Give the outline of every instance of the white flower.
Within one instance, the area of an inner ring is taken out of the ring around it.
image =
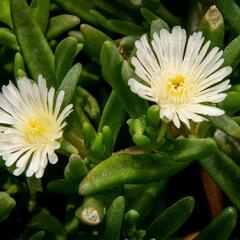
[[[190,127],[189,120],[196,122],[200,122],[206,120],[202,115],[217,116],[224,114],[224,111],[214,106],[205,105],[204,103],[218,103],[224,100],[226,94],[224,91],[230,88],[230,80],[222,80],[230,74],[232,70],[230,66],[220,68],[224,61],[222,57],[223,52],[216,47],[207,53],[210,43],[208,40],[204,45],[204,39],[201,32],[195,33],[187,39],[185,30],[178,26],[175,26],[170,34],[165,28],[160,31],[160,34],[154,33],[153,38],[150,45],[145,34],[135,44],[137,49],[136,56],[131,59],[136,75],[141,79],[129,79],[128,83],[132,91],[147,100],[158,103],[160,110],[160,118],[166,118],[174,123],[178,129],[180,126],[180,121]]]
[[[6,166],[10,166],[16,162],[16,168],[13,173],[15,175],[20,175],[26,169],[26,176],[29,177],[34,174],[38,179],[42,177],[48,161],[52,164],[54,164],[58,161],[58,157],[54,151],[60,147],[58,140],[63,135],[63,129],[66,124],[65,119],[70,113],[72,110],[72,104],[68,105],[61,112],[60,110],[64,96],[64,91],[60,91],[57,97],[55,97],[55,91],[53,87],[48,90],[46,85],[46,81],[40,74],[38,80],[38,84],[29,82],[31,81],[26,78],[20,78],[17,82],[18,90],[11,81],[7,86],[3,86],[0,95],[0,154],[5,162]]]

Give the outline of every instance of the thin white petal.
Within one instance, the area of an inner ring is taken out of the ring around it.
[[[44,173],[44,168],[39,168],[36,173],[35,175],[37,179],[38,178],[39,179],[40,177],[41,179]]]
[[[175,112],[173,119],[173,122],[176,127],[179,128],[180,128],[180,122],[179,118]]]
[[[154,94],[152,89],[151,88],[144,85],[135,80],[135,79],[132,78],[128,80],[128,85],[130,86],[131,90],[137,94],[141,97],[145,99],[150,101],[154,101]]]
[[[60,91],[57,97],[56,102],[55,108],[54,110],[54,114],[57,118],[57,116],[59,112],[64,98],[64,93],[65,95],[64,91]]]
[[[54,98],[55,90],[53,87],[51,87],[48,93],[48,107],[49,113],[53,113],[54,102]]]
[[[57,155],[53,152],[49,154],[48,152],[48,158],[50,163],[52,164],[56,164],[58,160],[58,159]]]
[[[187,109],[192,112],[205,115],[214,116],[220,116],[224,114],[224,111],[216,107],[209,106],[201,104],[192,104],[192,105],[187,107],[186,109]]]

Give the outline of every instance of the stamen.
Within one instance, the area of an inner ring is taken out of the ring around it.
[[[43,136],[45,132],[45,126],[44,128],[45,123],[43,121],[34,119],[30,119],[25,129],[24,133],[24,137],[28,143],[33,144],[37,142],[39,138],[43,137]]]
[[[176,75],[175,77],[169,78],[167,85],[167,90],[170,95],[176,97],[180,97],[184,94],[185,86],[185,79],[187,79],[183,76],[181,75]]]

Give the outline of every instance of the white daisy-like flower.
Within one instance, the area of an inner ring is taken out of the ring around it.
[[[26,176],[29,177],[35,175],[38,179],[43,176],[44,170],[47,165],[48,161],[52,164],[55,164],[58,160],[55,150],[59,148],[60,144],[58,140],[63,135],[63,129],[66,124],[65,119],[70,113],[72,110],[72,104],[68,105],[61,112],[61,107],[64,96],[64,91],[60,91],[56,97],[55,94],[55,90],[53,87],[48,90],[46,85],[46,81],[40,74],[38,78],[38,83],[32,83],[28,78],[20,78],[17,82],[18,88],[11,82],[6,86],[2,86],[2,93],[0,93],[0,154],[5,162],[6,166],[10,166],[16,162],[16,168],[13,173],[14,175],[18,176],[26,170]]]
[[[224,61],[222,57],[223,52],[216,46],[208,52],[210,41],[207,41],[204,45],[204,39],[201,32],[194,33],[187,39],[185,30],[178,26],[175,26],[171,33],[164,29],[161,30],[159,34],[154,33],[153,38],[150,45],[145,34],[135,44],[137,49],[136,56],[130,60],[135,68],[135,72],[139,79],[129,79],[128,83],[132,91],[147,100],[157,103],[160,108],[160,118],[166,118],[174,123],[178,129],[183,121],[190,128],[189,120],[196,122],[200,122],[206,120],[203,115],[214,116],[220,116],[225,112],[217,107],[206,105],[206,103],[218,103],[224,100],[226,93],[222,93],[230,88],[230,81],[223,79],[231,73],[232,69],[228,66],[220,68]]]

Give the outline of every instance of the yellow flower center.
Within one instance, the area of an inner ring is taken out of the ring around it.
[[[183,94],[183,90],[185,89],[185,77],[181,75],[176,75],[175,77],[169,78],[167,85],[167,90],[170,95],[175,97],[180,96]]]
[[[30,119],[25,129],[24,133],[24,137],[29,143],[33,144],[38,142],[39,138],[42,138],[45,132],[45,126],[44,128],[45,122],[44,124],[43,120]]]

